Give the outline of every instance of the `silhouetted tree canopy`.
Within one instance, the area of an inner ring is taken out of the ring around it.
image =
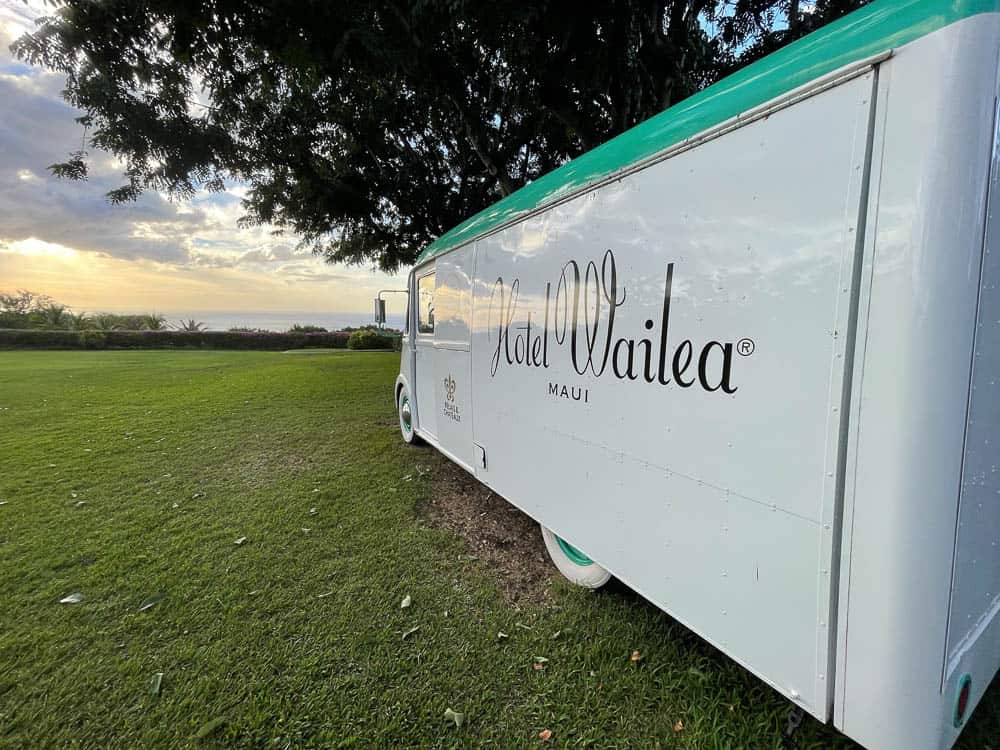
[[[131,201],[148,188],[187,198],[199,189],[222,190],[228,180],[248,184],[244,222],[267,223],[289,231],[332,261],[373,262],[388,270],[411,262],[426,244],[457,223],[529,181],[658,112],[726,74],[862,4],[865,0],[737,0],[733,1],[521,0],[276,0],[270,3],[235,0],[68,0],[12,46],[19,58],[67,74],[66,99],[85,113],[86,144],[115,154],[125,162],[124,184],[107,195],[112,202]],[[82,179],[88,174],[85,150],[52,167],[59,176]]]

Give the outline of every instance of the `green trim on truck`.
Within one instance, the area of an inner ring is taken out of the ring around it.
[[[1000,0],[877,0],[744,68],[532,182],[451,229],[425,248],[417,260],[418,264],[464,244],[592,184],[605,179],[687,139],[847,65],[882,54],[963,19],[982,13],[1000,12]]]

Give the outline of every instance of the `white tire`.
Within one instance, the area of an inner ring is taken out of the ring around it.
[[[399,425],[404,442],[408,444],[420,444],[421,440],[416,434],[413,423],[412,412],[412,405],[407,385],[403,385],[399,391],[397,399],[397,406]]]
[[[611,577],[610,572],[591,560],[583,553],[542,525],[541,530],[545,545],[550,557],[561,574],[574,584],[587,588],[596,589],[604,585]]]

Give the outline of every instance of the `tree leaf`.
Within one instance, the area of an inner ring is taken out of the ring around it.
[[[244,536],[235,540],[234,543],[235,545],[240,546],[244,545],[248,540],[248,538]]]
[[[67,604],[76,604],[82,602],[84,598],[83,594],[79,592],[74,592],[61,599],[60,598],[60,603]]]
[[[412,604],[412,600],[410,595],[406,595],[402,600],[400,604],[401,609],[409,608]]]
[[[445,709],[444,716],[445,720],[453,722],[457,728],[460,728],[464,722],[465,717],[463,713],[457,712],[449,707]]]
[[[415,634],[416,632],[420,630],[420,626],[416,626],[407,630],[402,633],[402,639],[405,640],[411,635]]]
[[[538,735],[539,739],[543,742],[548,742],[551,738],[553,733],[552,730],[546,728],[540,731]]]

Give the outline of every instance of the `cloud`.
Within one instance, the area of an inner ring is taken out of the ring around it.
[[[63,76],[19,63],[7,51],[11,42],[33,26],[35,17],[52,10],[12,0],[0,0],[0,98],[3,114],[0,118],[0,263],[8,278],[0,274],[0,288],[43,281],[52,289],[72,288],[73,279],[55,279],[56,269],[82,268],[81,263],[116,274],[122,285],[141,281],[147,295],[158,295],[154,280],[162,278],[173,294],[201,293],[214,288],[216,297],[225,282],[246,290],[246,309],[283,304],[289,310],[307,297],[297,293],[297,286],[305,285],[313,305],[322,299],[322,284],[331,285],[330,299],[351,299],[374,288],[400,285],[388,275],[357,267],[331,267],[299,245],[296,237],[276,233],[272,227],[238,227],[247,187],[233,183],[222,193],[199,193],[189,202],[173,202],[155,190],[126,205],[110,205],[104,195],[124,182],[121,163],[114,155],[92,151],[88,156],[89,177],[83,182],[55,179],[47,168],[82,147],[83,129],[74,119],[81,114],[62,99]],[[109,286],[91,281],[95,293],[106,294]],[[72,264],[64,253],[73,253]],[[286,303],[275,298],[286,294]]]

